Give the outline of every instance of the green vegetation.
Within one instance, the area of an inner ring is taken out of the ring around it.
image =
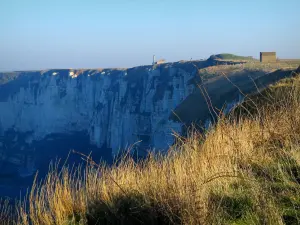
[[[201,76],[203,80],[207,80],[214,77],[223,75],[224,74],[228,75],[238,73],[252,72],[271,73],[277,70],[283,69],[286,70],[295,70],[300,65],[300,61],[279,61],[276,63],[261,63],[258,61],[247,61],[247,62],[239,64],[233,65],[222,65],[212,66],[200,69],[199,70],[198,72],[200,76]]]
[[[191,130],[188,137],[178,137],[175,145],[171,147],[167,155],[150,155],[147,160],[137,163],[128,157],[116,165],[110,168],[94,163],[90,158],[86,159],[91,163],[85,168],[72,169],[65,167],[60,172],[54,167],[42,183],[33,185],[33,189],[28,198],[30,205],[26,207],[24,202],[16,206],[16,212],[15,217],[8,221],[11,211],[7,204],[2,205],[0,218],[5,218],[8,224],[28,225],[95,224],[300,224],[300,218],[300,76],[289,79],[285,79],[261,93],[248,97],[246,102],[239,106],[227,117],[220,116],[218,123],[204,134]]]
[[[215,58],[223,60],[254,60],[253,57],[249,56],[248,57],[235,55],[233,54],[225,53],[220,54],[214,55]]]

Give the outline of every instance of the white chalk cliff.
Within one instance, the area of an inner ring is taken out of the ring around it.
[[[90,138],[90,142],[100,148],[104,145],[112,150],[115,155],[120,149],[124,149],[135,142],[140,141],[139,145],[144,148],[155,148],[161,150],[167,149],[174,141],[172,133],[181,131],[181,123],[170,120],[172,112],[185,98],[193,92],[194,86],[189,82],[197,73],[197,68],[191,64],[185,65],[177,63],[154,66],[145,66],[127,69],[81,70],[55,70],[28,72],[17,72],[7,76],[7,82],[2,77],[2,85],[0,82],[0,136],[10,129],[23,133],[30,132],[26,139],[29,144],[35,140],[41,140],[50,134],[62,134],[83,131],[87,132]]]

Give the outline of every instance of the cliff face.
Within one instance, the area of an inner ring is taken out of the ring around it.
[[[109,163],[114,155],[134,144],[134,150],[138,150],[138,155],[143,156],[149,150],[165,151],[174,141],[173,132],[184,133],[187,126],[195,122],[205,126],[216,120],[215,112],[222,108],[224,113],[243,99],[243,95],[255,92],[266,87],[280,79],[292,75],[291,71],[280,71],[266,72],[259,70],[246,70],[241,64],[230,67],[234,62],[217,61],[211,58],[206,61],[199,61],[170,63],[152,66],[144,66],[128,69],[80,70],[57,70],[22,72],[0,73],[0,192],[13,197],[20,193],[20,188],[24,187],[23,194],[32,181],[32,176],[38,168],[40,178],[48,171],[49,162],[59,158],[66,159],[70,150],[74,149],[85,154],[93,153],[93,159],[97,160],[101,158]],[[214,69],[224,71],[231,69],[225,76],[213,73],[206,78],[207,73]],[[69,154],[70,162],[83,162],[79,155]],[[207,72],[200,73],[202,68]],[[202,84],[199,89],[196,84]]]
[[[199,61],[170,63],[152,66],[144,66],[128,69],[80,70],[57,70],[22,72],[0,73],[0,177],[15,175],[27,176],[31,174],[37,169],[47,171],[50,160],[56,157],[66,158],[71,149],[88,154],[92,151],[99,158],[108,159],[115,155],[121,150],[126,150],[132,143],[138,151],[139,156],[145,155],[147,150],[165,151],[174,141],[173,132],[185,132],[183,128],[192,123],[202,121],[202,125],[209,124],[209,120],[216,121],[213,108],[228,110],[243,98],[240,92],[244,94],[254,92],[282,78],[290,75],[292,71],[279,71],[268,73],[259,70],[251,71],[245,70],[241,64],[234,67],[238,72],[227,73],[228,77],[220,76],[214,76],[204,81],[198,75],[201,68],[209,68],[228,69],[227,65],[232,63],[209,59],[205,61]],[[202,83],[202,89],[197,87],[194,83]],[[219,66],[213,67],[217,64],[226,64],[224,68]]]
[[[194,86],[188,82],[198,73],[195,65],[178,63],[160,65],[154,68],[150,66],[138,67],[130,69],[78,70],[54,70],[34,72],[21,72],[10,74],[2,74],[0,80],[0,136],[4,136],[9,131],[26,134],[24,142],[28,144],[43,139],[51,134],[70,134],[76,132],[84,132],[89,136],[90,142],[100,148],[104,146],[112,149],[112,153],[116,154],[120,149],[125,149],[129,145],[141,140],[139,144],[140,149],[155,148],[161,150],[167,149],[173,142],[172,132],[181,132],[181,124],[169,119],[171,113],[187,96],[193,92]]]

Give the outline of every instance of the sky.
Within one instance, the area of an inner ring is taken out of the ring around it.
[[[151,64],[153,53],[158,59],[163,58],[170,62],[174,61],[194,59],[204,59],[213,54],[224,53],[230,53],[259,58],[259,51],[276,51],[279,58],[300,58],[300,0],[156,0],[12,0],[0,0],[0,71],[60,68],[88,68],[129,67]]]

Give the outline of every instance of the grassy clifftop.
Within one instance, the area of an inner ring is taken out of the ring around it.
[[[261,90],[265,88],[269,85],[275,83],[281,79],[292,76],[298,65],[296,64],[285,63],[263,64],[259,62],[247,62],[247,63],[231,65],[215,65],[203,68],[198,70],[198,75],[193,81],[196,87],[193,93],[191,94],[178,105],[170,115],[170,119],[187,124],[194,123],[202,125],[207,118],[211,118],[211,107],[207,107],[208,103],[218,109],[222,109],[227,105],[237,101],[241,95],[240,91],[245,95],[256,93],[258,89]]]
[[[232,54],[227,53],[224,53],[215,55],[211,56],[215,58],[217,58],[215,59],[226,60],[254,60],[253,57],[249,56],[248,57],[246,56],[240,56]]]
[[[28,197],[29,205],[21,204],[16,207],[14,220],[8,221],[12,209],[4,204],[2,208],[0,218],[8,224],[30,225],[73,224],[257,224],[300,224],[300,79],[299,75],[281,81],[260,93],[249,97],[226,118],[220,117],[218,123],[204,134],[191,130],[189,137],[178,137],[177,143],[170,150],[167,156],[150,156],[147,160],[137,163],[127,157],[118,164],[110,168],[96,164],[89,159],[89,165],[85,168],[79,167],[70,169],[66,167],[61,171],[51,170],[43,183],[33,185],[33,191]]]

